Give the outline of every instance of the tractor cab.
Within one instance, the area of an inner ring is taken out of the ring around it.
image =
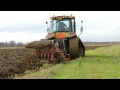
[[[48,39],[53,39],[51,38],[60,39],[64,39],[68,38],[77,37],[76,30],[75,20],[75,16],[69,15],[71,16],[62,15],[64,16],[54,16],[50,17],[51,20],[49,28],[47,27],[48,28],[47,31],[48,33],[46,37]],[[45,23],[48,25],[48,22]]]
[[[72,16],[67,16],[63,15],[65,16],[54,16],[49,18],[51,19],[50,28],[48,29],[48,33],[61,32],[75,32],[75,17],[71,15]]]

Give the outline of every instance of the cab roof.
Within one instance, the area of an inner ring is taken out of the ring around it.
[[[50,19],[57,19],[58,17],[67,18],[74,19],[76,17],[71,15],[70,16],[66,15],[68,16],[64,15],[62,16],[54,16],[56,15],[52,16],[51,15]]]

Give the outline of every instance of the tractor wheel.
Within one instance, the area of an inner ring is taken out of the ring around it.
[[[77,58],[81,56],[84,56],[85,55],[85,51],[79,38],[77,37],[69,39],[69,48],[70,58],[73,59]]]
[[[81,56],[84,57],[85,55],[85,48],[82,42],[81,43],[80,49],[81,47],[80,52]]]

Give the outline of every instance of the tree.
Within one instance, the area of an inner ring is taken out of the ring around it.
[[[13,40],[9,42],[10,46],[12,47],[16,46],[16,41]]]
[[[25,45],[21,42],[18,42],[16,46],[21,47],[19,46],[23,46]]]

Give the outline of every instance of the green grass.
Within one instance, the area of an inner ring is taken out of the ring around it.
[[[40,69],[38,72],[33,72],[24,76],[20,77],[15,77],[18,78],[24,78],[29,79],[27,78],[44,79],[120,79],[120,45],[115,45],[117,46],[104,47],[98,48],[91,50],[86,51],[86,56],[82,58],[78,58],[74,60],[69,61],[65,63],[63,63],[47,68]]]

